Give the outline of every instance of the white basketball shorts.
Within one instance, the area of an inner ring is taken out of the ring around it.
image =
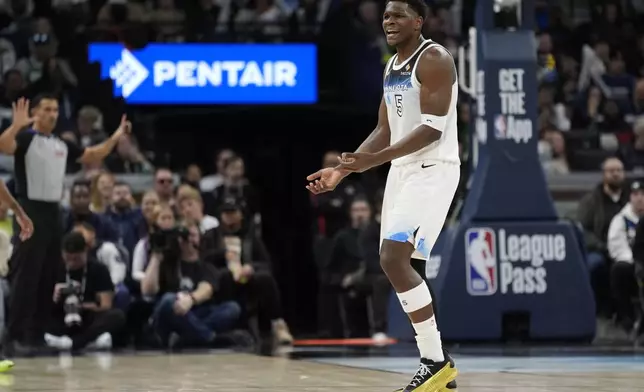
[[[381,219],[381,246],[384,239],[402,242],[410,242],[416,249],[412,257],[419,259],[428,259],[431,251],[442,229],[460,180],[460,164],[431,161],[418,161],[412,163],[391,167],[387,179],[382,208]]]

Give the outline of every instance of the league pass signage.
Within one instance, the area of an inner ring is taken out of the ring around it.
[[[153,44],[139,50],[130,51],[120,44],[97,44],[89,45],[89,61],[101,64],[101,77],[113,80],[115,97],[122,97],[130,104],[308,104],[317,102],[317,52],[314,44],[279,44],[271,45],[249,44]]]
[[[500,288],[501,294],[524,294],[533,295],[544,294],[548,289],[546,262],[563,262],[566,258],[566,240],[562,234],[508,234],[505,229],[499,229],[497,233],[493,228],[470,228],[465,235],[465,248],[467,291],[471,296],[488,296],[496,294]]]

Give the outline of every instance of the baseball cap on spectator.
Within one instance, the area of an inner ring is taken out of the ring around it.
[[[643,182],[640,180],[636,180],[631,183],[631,192],[640,191],[644,192],[644,182]]]

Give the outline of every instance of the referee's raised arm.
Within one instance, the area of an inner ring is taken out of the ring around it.
[[[0,152],[9,155],[14,155],[17,147],[16,138],[19,132],[23,130],[34,122],[35,119],[29,115],[29,101],[24,98],[20,98],[17,102],[12,103],[13,122],[0,136]]]
[[[0,137],[0,152],[14,156],[16,198],[28,216],[33,219],[33,236],[30,240],[15,239],[14,251],[10,262],[9,281],[11,289],[9,304],[11,311],[9,315],[5,349],[6,354],[31,354],[36,350],[44,348],[44,333],[51,311],[53,290],[57,275],[63,267],[61,260],[62,231],[59,202],[63,194],[64,179],[68,160],[86,163],[101,161],[110,153],[122,136],[130,133],[131,125],[124,115],[119,127],[111,137],[100,145],[84,148],[53,135],[59,113],[58,98],[53,95],[39,95],[33,99],[29,109],[29,101],[21,99],[15,104],[13,124]],[[17,224],[24,224],[23,219],[17,214]],[[0,200],[4,194],[0,187]]]

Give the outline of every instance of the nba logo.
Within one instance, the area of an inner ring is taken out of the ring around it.
[[[465,251],[467,282],[467,290],[470,295],[475,296],[489,296],[495,294],[498,288],[497,273],[497,260],[495,232],[490,228],[472,228],[466,231],[465,238]]]
[[[495,118],[494,122],[495,136],[497,139],[504,139],[506,138],[507,130],[507,125],[506,120],[504,115],[496,115]]]

